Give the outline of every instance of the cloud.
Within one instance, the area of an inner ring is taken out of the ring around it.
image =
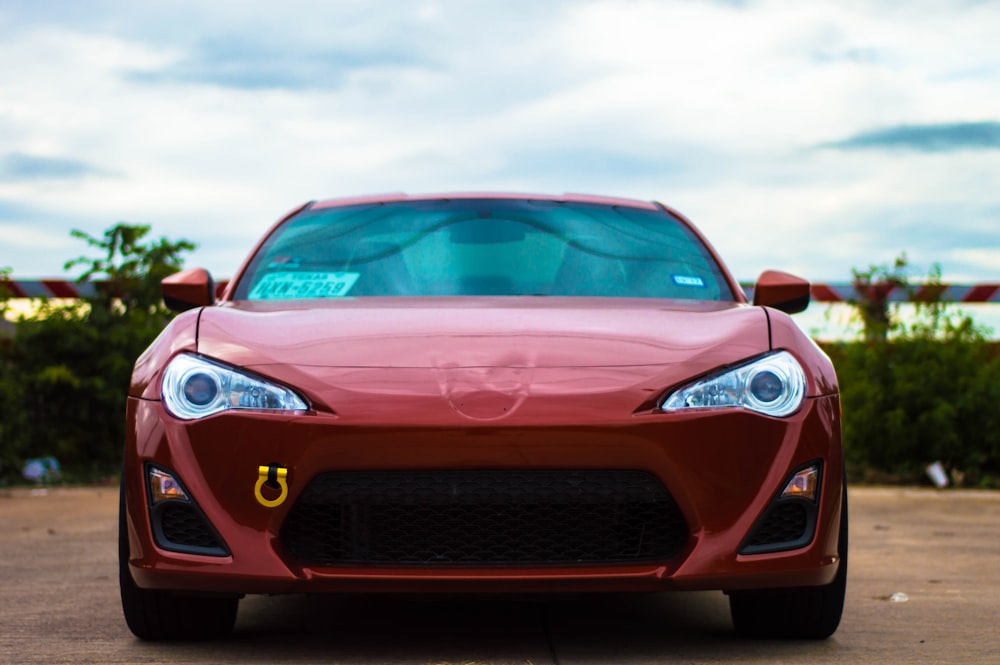
[[[1000,248],[1000,226],[996,223],[998,216],[996,208],[950,202],[940,202],[922,201],[917,205],[887,208],[858,226],[866,229],[875,246],[886,247],[902,243],[921,248],[930,253],[966,247],[973,248]]]
[[[156,233],[200,243],[190,262],[230,277],[258,236],[289,207],[311,198],[384,191],[584,191],[662,200],[694,218],[741,278],[751,278],[765,268],[785,268],[815,279],[846,279],[852,267],[890,259],[903,248],[917,261],[939,261],[950,271],[962,252],[997,244],[988,210],[999,190],[1000,115],[964,115],[1000,107],[1000,63],[994,46],[1000,3],[892,3],[887,0],[824,0],[809,4],[764,0],[679,1],[563,0],[512,3],[508,0],[333,3],[324,0],[156,3],[95,0],[84,8],[64,0],[0,3],[0,61],[18,64],[0,71],[0,261],[28,274],[56,274],[77,249],[53,252],[49,238],[65,241],[70,227],[96,234],[117,220],[152,224]],[[995,280],[997,264],[963,255],[962,274]],[[34,253],[3,236],[15,229],[47,229]],[[892,233],[875,234],[872,219],[891,224]],[[970,208],[942,207],[968,201]]]
[[[865,65],[872,64],[878,64],[886,60],[886,56],[877,49],[870,47],[850,47],[837,50],[828,50],[815,53],[813,57],[818,64],[833,64],[845,62]]]
[[[81,252],[76,246],[80,242],[69,237],[68,230],[80,220],[65,216],[54,215],[48,211],[19,203],[0,199],[0,267],[12,267],[15,278],[25,278],[31,276],[57,276],[62,274],[64,261]]]
[[[495,175],[502,177],[516,176],[538,180],[554,173],[567,180],[581,182],[593,180],[604,183],[633,180],[637,178],[661,177],[665,174],[677,174],[683,171],[684,165],[678,160],[662,157],[638,154],[616,147],[555,145],[549,148],[520,148],[509,152],[507,164]]]
[[[104,171],[85,162],[73,159],[37,156],[16,152],[12,152],[0,158],[0,179],[11,181],[58,180],[76,179],[95,174],[102,174]]]
[[[849,150],[862,149],[903,149],[924,152],[947,152],[959,150],[993,150],[1000,149],[1000,122],[967,122],[924,125],[901,125],[860,133],[837,142],[829,143],[822,146]]]
[[[361,50],[314,49],[307,47],[290,48],[286,45],[274,48],[240,38],[209,39],[197,46],[190,55],[163,69],[134,71],[127,74],[128,79],[137,82],[155,84],[173,82],[216,85],[221,87],[248,90],[274,89],[289,90],[330,89],[340,87],[353,73],[381,69],[410,69],[424,65],[415,54],[370,48]]]
[[[37,217],[37,211],[21,202],[8,200],[0,199],[0,221],[13,220],[23,220]]]

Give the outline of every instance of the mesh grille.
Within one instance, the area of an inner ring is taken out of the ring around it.
[[[325,474],[313,480],[291,510],[281,533],[283,545],[294,556],[306,565],[375,564],[427,565],[431,566],[559,564],[665,560],[677,554],[688,538],[688,529],[673,500],[657,479],[643,471],[464,471],[342,472]]]
[[[221,549],[221,544],[200,514],[190,505],[179,503],[170,503],[164,505],[158,515],[162,534],[165,540],[173,545],[189,548]]]
[[[796,542],[805,537],[808,526],[808,513],[806,507],[800,502],[776,504],[758,527],[753,537],[748,543],[750,547],[783,543]]]

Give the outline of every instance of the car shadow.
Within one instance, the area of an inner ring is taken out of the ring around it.
[[[641,595],[594,594],[533,597],[479,596],[342,596],[338,595],[249,597],[242,602],[235,632],[225,641],[168,645],[145,645],[160,654],[206,662],[272,663],[325,662],[348,663],[458,663],[465,665],[508,663],[539,665],[543,663],[635,663],[668,662],[678,660],[716,662],[747,656],[748,641],[739,639],[732,630],[726,597],[719,592],[683,592]],[[824,649],[823,643],[756,642],[753,650],[777,658],[784,654],[801,656],[815,649]]]

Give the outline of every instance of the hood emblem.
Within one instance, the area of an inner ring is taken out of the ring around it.
[[[442,395],[448,402],[452,409],[461,415],[472,420],[485,421],[499,420],[510,415],[518,409],[528,396],[534,372],[532,367],[440,367],[435,369],[435,375]]]

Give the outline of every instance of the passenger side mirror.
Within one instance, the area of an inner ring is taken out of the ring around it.
[[[161,289],[164,301],[167,307],[176,312],[181,312],[198,307],[211,305],[215,303],[214,283],[209,272],[201,268],[193,268],[176,273],[165,278],[161,282]]]
[[[790,314],[798,313],[806,309],[809,303],[811,295],[809,282],[793,275],[778,271],[768,270],[761,273],[754,288],[753,305],[772,307]]]

